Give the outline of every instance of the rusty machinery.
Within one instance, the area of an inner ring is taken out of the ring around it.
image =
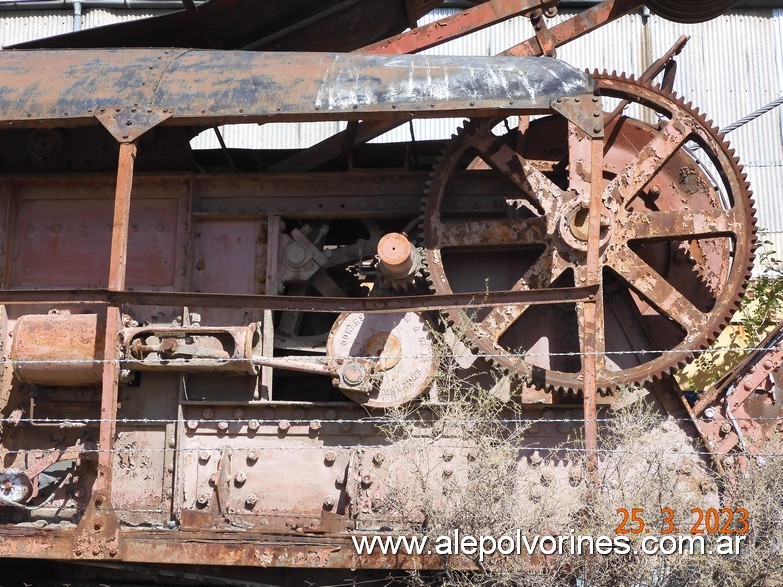
[[[369,19],[372,2],[348,2],[321,13],[315,3],[300,3],[312,12],[274,33],[244,23],[234,42],[220,36],[251,3],[211,1],[160,21],[191,23],[178,33],[191,49],[102,49],[115,42],[131,48],[144,22],[42,40],[35,49],[0,52],[4,88],[0,118],[0,226],[0,348],[3,470],[0,474],[0,555],[54,558],[341,568],[437,567],[441,561],[358,557],[348,545],[349,532],[378,530],[373,504],[384,494],[378,471],[388,469],[395,447],[379,437],[374,421],[387,408],[449,401],[435,375],[444,354],[479,377],[489,361],[509,374],[496,385],[526,406],[584,409],[588,447],[595,447],[595,403],[612,405],[616,387],[662,377],[712,342],[734,312],[749,278],[755,247],[755,212],[742,167],[720,134],[695,108],[651,82],[682,44],[639,78],[582,72],[552,57],[557,47],[643,6],[631,0],[607,0],[549,29],[543,19],[556,13],[556,2],[491,0],[432,25],[400,32],[438,2],[388,2],[397,15],[365,39],[332,34],[340,19]],[[201,131],[227,123],[344,121],[347,129],[305,150],[192,152],[188,141]],[[520,14],[533,18],[537,36],[491,59],[408,55]],[[470,118],[450,141],[374,145],[367,141],[413,118]],[[714,417],[723,390],[706,394],[691,414],[709,416],[699,430],[707,439],[721,433],[725,451],[744,446],[750,432]],[[646,4],[672,21],[702,21],[724,12],[730,2],[660,2]],[[729,416],[766,380],[735,382]],[[324,31],[323,46],[309,46],[319,25]],[[149,33],[167,39],[163,23]],[[777,358],[758,363],[772,373]],[[308,53],[313,48],[354,53]]]

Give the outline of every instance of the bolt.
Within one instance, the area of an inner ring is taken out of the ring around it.
[[[362,476],[361,480],[361,484],[363,488],[367,488],[371,486],[373,481],[372,477],[368,474]]]
[[[716,412],[715,408],[709,407],[705,409],[703,413],[706,420],[712,420],[716,417]]]
[[[290,422],[284,419],[279,421],[278,425],[278,429],[283,432],[287,432],[290,428]]]
[[[377,466],[381,466],[384,462],[385,458],[384,454],[380,452],[376,452],[372,459],[374,464]]]
[[[727,434],[731,432],[732,430],[732,425],[727,422],[722,424],[720,429],[723,434]]]
[[[95,522],[94,526],[94,530],[96,531],[100,531],[102,529],[102,525],[101,522]]]
[[[661,189],[659,185],[652,185],[648,193],[652,198],[656,198],[660,196],[661,190]]]
[[[444,477],[450,477],[452,476],[454,472],[453,468],[449,466],[444,468],[442,473]]]
[[[443,452],[442,457],[443,461],[448,462],[452,460],[454,456],[454,452],[448,449]]]
[[[203,410],[202,415],[203,418],[208,420],[213,418],[214,414],[214,412],[211,408],[207,408]]]
[[[254,419],[251,419],[248,423],[248,428],[251,432],[255,432],[259,429],[260,425],[258,420]]]
[[[594,133],[597,134],[601,133],[603,131],[603,127],[599,125],[596,125],[593,130]]]
[[[118,555],[118,550],[116,547],[112,547],[109,551],[109,555],[112,557],[116,557],[117,553]]]
[[[249,463],[253,463],[257,462],[259,458],[258,454],[254,451],[250,451],[247,456],[247,460]]]
[[[235,482],[237,485],[241,485],[245,483],[247,479],[245,472],[241,471],[236,474],[235,478]]]
[[[332,464],[336,461],[337,457],[337,455],[335,451],[331,450],[329,450],[326,454],[324,459],[326,463],[331,464]]]
[[[170,529],[172,530],[177,528],[177,524],[176,520],[169,520],[167,524],[168,529]]]
[[[217,427],[219,431],[223,432],[227,431],[229,426],[227,421],[220,421]]]
[[[206,506],[209,501],[210,497],[208,493],[203,493],[198,497],[197,504],[198,505],[202,507]]]
[[[530,462],[532,466],[536,466],[540,465],[543,460],[543,459],[540,454],[537,450],[531,455],[530,460]]]
[[[195,420],[188,420],[187,425],[188,430],[192,431],[196,430],[198,426],[198,422]]]
[[[77,556],[82,556],[83,552],[81,548],[80,547],[76,547],[74,550],[74,554]]]
[[[211,456],[209,451],[205,450],[201,450],[199,453],[199,460],[205,462],[209,461],[210,457]]]
[[[257,503],[258,502],[258,498],[255,493],[250,493],[252,494],[248,495],[245,501],[245,505],[249,507],[249,508],[253,508]]]
[[[573,467],[569,473],[569,481],[573,487],[577,485],[583,480],[583,475],[582,471],[580,467]]]
[[[94,556],[99,556],[101,552],[101,550],[100,546],[96,545],[93,549],[92,553],[93,553]]]
[[[334,497],[332,496],[327,496],[324,498],[323,505],[324,509],[329,510],[331,510],[335,505],[336,501]]]
[[[321,421],[317,419],[315,419],[310,421],[309,427],[311,431],[315,432],[321,429]]]

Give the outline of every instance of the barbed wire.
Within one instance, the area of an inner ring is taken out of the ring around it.
[[[548,447],[532,445],[528,446],[518,446],[513,447],[521,452],[547,452],[553,455],[570,453],[591,454],[603,454],[658,455],[696,456],[713,457],[737,457],[744,456],[758,458],[783,457],[782,452],[762,453],[739,453],[735,451],[719,452],[692,449],[674,450],[634,450],[623,448],[602,448],[590,449],[577,446],[568,446]],[[97,448],[85,448],[78,451],[80,455],[115,454],[137,455],[143,453],[209,453],[211,459],[213,453],[219,454],[224,450],[239,450],[238,447],[141,447],[129,447],[105,449]],[[362,445],[350,444],[346,445],[332,444],[323,445],[269,445],[250,447],[245,450],[252,451],[270,450],[279,451],[290,450],[303,451],[346,450],[376,448],[394,448],[393,444]],[[22,449],[0,450],[0,457],[7,455],[21,455],[32,453],[43,455],[48,454],[61,453],[67,450],[33,448],[35,449]],[[433,445],[420,447],[422,451],[432,449],[457,449],[468,450],[475,449],[475,445],[440,443],[433,440]]]
[[[444,353],[438,352],[437,356],[446,359],[467,359],[484,358],[495,359],[537,357],[617,356],[632,355],[667,354],[715,354],[742,353],[760,351],[765,352],[783,350],[783,345],[774,345],[770,346],[758,346],[715,348],[696,348],[613,350],[596,351],[588,353],[583,351],[533,353],[524,351],[496,353]],[[153,363],[131,358],[94,359],[13,359],[9,357],[0,357],[0,364],[19,365],[89,365],[106,364],[135,365],[147,367],[154,365],[164,367],[165,363]],[[348,357],[335,357],[308,355],[293,357],[300,362],[310,361],[318,365],[331,361],[346,359],[376,361],[382,359],[430,359],[433,353],[419,353],[415,354],[389,355],[352,355]],[[173,365],[173,368],[189,361],[210,360],[217,364],[254,362],[252,358],[232,357],[216,359],[210,358],[194,357],[190,359],[177,357],[159,359]],[[286,357],[276,356],[267,358],[281,359]],[[276,365],[278,369],[284,367]]]
[[[452,418],[447,415],[439,419],[436,415],[431,418],[419,416],[408,419],[384,417],[350,418],[246,418],[241,419],[201,418],[168,419],[158,418],[48,418],[18,418],[12,417],[0,418],[0,425],[16,426],[20,424],[63,424],[67,425],[111,423],[131,425],[140,424],[180,424],[184,426],[194,423],[200,425],[239,424],[244,426],[255,425],[279,425],[280,421],[295,426],[308,426],[315,422],[321,425],[361,424],[368,425],[443,424],[501,423],[514,424],[580,423],[593,422],[609,424],[617,422],[617,418],[608,417],[591,419],[573,417],[551,418],[506,418],[502,417],[492,418],[468,418],[464,417]],[[648,422],[652,424],[662,424],[668,422],[676,422],[693,423],[693,418],[666,417],[654,418],[639,416],[632,419],[638,422]],[[769,416],[765,417],[735,417],[734,421],[766,422],[783,421],[783,416]],[[732,423],[730,418],[717,416],[703,419],[715,423]],[[275,404],[271,404],[264,409],[270,409]],[[262,404],[253,407],[265,408]],[[565,410],[578,408],[559,408]],[[233,409],[231,405],[225,409]],[[292,409],[305,409],[293,407]]]

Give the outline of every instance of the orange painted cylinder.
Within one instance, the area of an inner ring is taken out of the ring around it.
[[[50,314],[46,315],[25,315],[17,319],[13,333],[11,352],[11,359],[16,377],[23,382],[39,385],[75,387],[100,385],[102,375],[103,333],[98,337],[98,316],[94,314]]]
[[[399,279],[407,277],[411,275],[414,264],[414,252],[410,242],[405,235],[398,233],[388,233],[380,239],[377,249],[380,262],[380,267],[384,274],[389,277]]]

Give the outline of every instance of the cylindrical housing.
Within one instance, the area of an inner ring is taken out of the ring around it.
[[[652,11],[668,20],[685,23],[696,23],[708,21],[724,13],[737,3],[737,0],[646,0],[645,2]]]
[[[11,350],[11,358],[15,374],[22,381],[30,384],[72,387],[100,385],[102,376],[103,332],[98,337],[98,316],[94,314],[50,314],[46,315],[23,315],[16,322]]]
[[[404,279],[411,276],[415,270],[415,251],[408,239],[404,234],[396,233],[388,233],[381,238],[377,247],[378,255],[380,262],[380,267],[384,275],[392,279]]]

